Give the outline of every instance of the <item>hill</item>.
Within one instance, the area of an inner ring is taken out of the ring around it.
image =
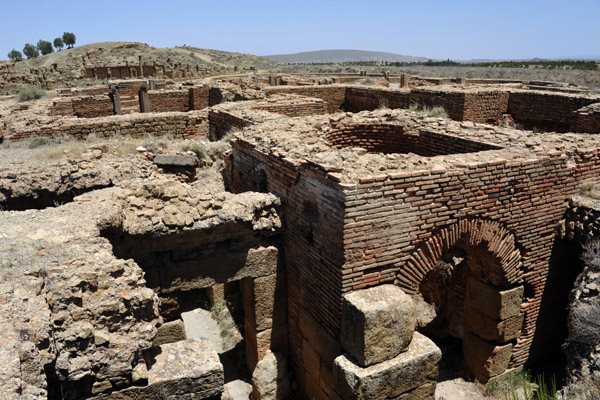
[[[407,56],[393,53],[356,50],[350,50],[336,49],[334,50],[322,50],[318,51],[302,52],[291,54],[269,55],[263,57],[270,60],[285,63],[318,63],[368,61],[410,62],[421,62],[429,60],[424,57]]]
[[[83,57],[87,65],[99,66],[106,65],[122,65],[128,62],[133,65],[138,64],[138,56],[142,55],[145,62],[150,63],[165,64],[169,62],[194,65],[203,65],[210,68],[229,67],[236,66],[241,67],[254,66],[258,69],[269,69],[274,67],[277,63],[264,58],[248,54],[196,48],[189,46],[180,46],[172,48],[156,48],[143,43],[131,42],[98,42],[56,52],[18,63],[21,67],[39,68],[49,67],[53,64],[79,66],[83,67]]]

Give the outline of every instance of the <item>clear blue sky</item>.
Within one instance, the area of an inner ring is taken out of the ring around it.
[[[380,51],[442,59],[505,58],[548,58],[591,55],[600,57],[600,0],[539,0],[469,1],[465,0],[357,1],[245,1],[123,0],[119,1],[57,0],[0,0],[0,59],[5,59],[12,48],[22,51],[24,43],[36,44],[39,39],[52,40],[66,31],[76,33],[78,45],[102,41],[140,41],[158,47],[170,47],[186,44],[198,47],[265,55],[327,49],[354,49]]]

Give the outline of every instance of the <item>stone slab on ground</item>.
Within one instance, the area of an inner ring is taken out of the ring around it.
[[[416,331],[406,352],[401,353],[393,359],[367,367],[358,366],[348,355],[339,356],[334,362],[334,374],[337,384],[336,390],[344,400],[381,400],[398,397],[428,384],[435,384],[438,374],[438,364],[441,358],[441,351],[431,340]]]
[[[186,155],[163,154],[159,154],[154,158],[154,162],[157,166],[176,167],[196,167],[198,164],[198,160],[196,156]]]
[[[412,299],[398,287],[394,285],[382,285],[346,294],[343,301],[342,312],[341,343],[343,348],[362,366],[369,366],[395,357],[409,346],[416,325],[415,310]]]
[[[189,339],[175,343],[171,343],[150,349],[147,353],[148,377],[148,385],[144,387],[135,387],[105,395],[97,397],[97,399],[126,400],[141,399],[155,400],[192,398],[197,399],[208,399],[221,395],[224,389],[224,376],[223,367],[215,350],[209,340],[203,339]]]

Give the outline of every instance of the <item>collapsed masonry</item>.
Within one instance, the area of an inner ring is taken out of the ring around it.
[[[4,269],[4,326],[17,328],[5,336],[9,369],[3,378],[15,393],[32,393],[32,398],[68,393],[68,397],[128,398],[173,393],[175,380],[184,380],[189,393],[205,390],[203,397],[219,396],[223,389],[222,371],[206,344],[191,342],[180,328],[182,312],[202,294],[237,289],[243,298],[246,365],[263,377],[267,359],[271,364],[270,385],[284,382],[277,369],[286,357],[302,392],[311,398],[379,398],[432,399],[441,352],[428,338],[451,336],[461,339],[461,353],[468,371],[482,382],[499,379],[520,367],[543,360],[564,339],[565,305],[574,277],[573,258],[577,248],[555,235],[567,204],[582,182],[599,181],[600,148],[593,134],[537,133],[478,122],[501,122],[504,111],[510,109],[513,120],[567,129],[582,116],[593,119],[598,97],[500,88],[389,89],[336,85],[267,88],[261,99],[259,91],[232,97],[224,104],[209,100],[223,94],[222,88],[201,87],[207,109],[171,112],[83,118],[11,132],[5,139],[19,139],[38,135],[111,136],[116,132],[134,136],[171,131],[183,137],[200,137],[218,140],[237,130],[224,170],[231,192],[202,190],[205,181],[180,182],[159,174],[154,165],[138,160],[140,168],[123,166],[118,175],[82,173],[90,164],[72,166],[66,177],[50,174],[40,181],[68,181],[54,191],[95,190],[62,207],[22,213],[7,212],[1,223],[7,237],[5,253],[19,261]],[[29,322],[20,319],[21,293],[41,308],[43,336],[27,331]],[[18,205],[24,176],[14,171],[3,171],[1,185],[5,199]],[[382,105],[405,109],[417,98],[421,105],[444,105],[454,121],[403,110],[377,109]],[[152,345],[160,345],[163,354],[188,354],[170,368],[158,359]],[[53,297],[70,285],[69,279],[80,280],[76,295],[55,300],[68,304],[55,307]],[[36,277],[36,288],[13,282],[14,273]],[[34,260],[35,272],[23,268],[19,252]],[[198,350],[212,355],[201,364],[192,362]],[[82,320],[89,323],[82,338],[74,334]],[[254,394],[269,393],[256,378]],[[133,301],[144,312],[126,314]],[[36,198],[50,199],[41,183]],[[411,381],[414,386],[374,384]],[[106,365],[119,353],[123,362]],[[111,267],[126,264],[126,274]],[[403,321],[394,325],[381,324],[385,320]],[[88,265],[99,269],[90,275]]]

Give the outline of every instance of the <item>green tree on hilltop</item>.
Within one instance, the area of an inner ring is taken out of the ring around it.
[[[52,45],[53,44],[48,41],[42,40],[40,39],[37,44],[37,47],[43,56],[44,55],[52,53],[54,51]]]
[[[8,53],[8,58],[11,60],[19,61],[22,60],[23,56],[22,53],[14,49]]]
[[[76,37],[74,33],[66,32],[64,32],[62,36],[62,39],[65,45],[67,45],[67,48],[72,48],[74,45],[76,41]]]
[[[39,56],[39,52],[37,48],[33,45],[29,43],[26,43],[23,49],[23,53],[28,59],[33,58],[35,58]]]
[[[53,42],[54,47],[59,51],[64,47],[64,43],[62,39],[63,38],[57,37],[59,38],[55,38]]]

